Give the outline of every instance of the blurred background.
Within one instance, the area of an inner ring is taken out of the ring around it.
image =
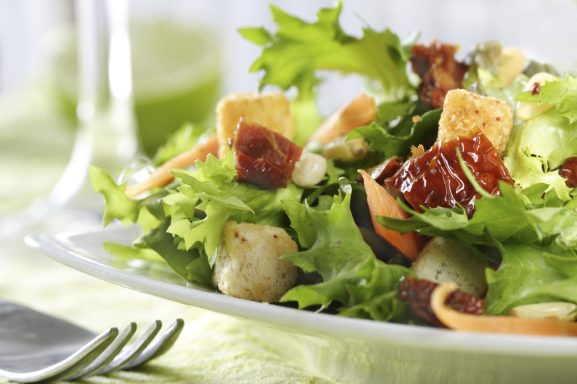
[[[132,48],[133,110],[140,148],[149,155],[173,131],[188,121],[207,127],[212,125],[214,105],[220,95],[233,91],[257,90],[259,74],[248,74],[249,65],[259,55],[260,49],[242,39],[236,29],[242,26],[273,26],[268,1],[258,0],[134,0],[129,3],[129,30]],[[77,121],[78,77],[75,1],[0,0],[0,213],[16,210],[49,190],[63,170],[70,155]],[[480,41],[498,40],[507,46],[517,46],[530,57],[554,64],[560,71],[574,71],[577,67],[577,2],[573,0],[387,0],[344,0],[343,26],[351,34],[360,34],[365,24],[377,29],[389,27],[404,39],[418,32],[423,43],[435,39],[460,45],[462,55]],[[351,79],[322,85],[321,110],[327,113],[350,98],[360,85]],[[271,2],[292,13],[312,21],[319,7],[333,5],[334,1],[287,0]]]

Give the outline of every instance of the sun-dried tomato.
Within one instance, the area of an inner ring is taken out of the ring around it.
[[[434,314],[431,305],[431,297],[434,290],[439,284],[428,280],[410,278],[406,278],[401,282],[397,297],[401,300],[407,301],[413,313],[424,320],[430,323],[441,327],[442,325]],[[479,315],[483,314],[484,304],[484,300],[459,290],[451,294],[447,300],[447,304],[455,310],[464,313]]]
[[[577,157],[573,156],[575,157],[570,157],[566,159],[559,170],[559,174],[567,180],[565,182],[568,187],[573,188],[577,187]]]
[[[481,132],[471,138],[461,137],[435,145],[429,150],[406,161],[400,169],[391,177],[384,181],[390,190],[402,194],[406,201],[417,211],[421,211],[423,207],[441,207],[452,208],[459,205],[465,208],[469,216],[473,215],[475,200],[480,197],[466,177],[459,163],[456,152],[458,148],[477,182],[483,189],[492,194],[499,194],[499,180],[512,184],[513,181],[496,150],[488,138]]]
[[[377,165],[367,170],[371,176],[371,178],[379,183],[383,183],[385,179],[386,179],[394,175],[402,165],[402,158],[398,156],[394,156]]]
[[[460,88],[465,74],[468,68],[466,64],[457,61],[455,57],[458,47],[454,45],[444,44],[434,41],[429,46],[417,44],[412,47],[412,52],[411,63],[414,72],[418,74],[421,79],[421,83],[419,86],[419,98],[424,105],[434,108],[441,108],[446,94],[449,90]]]
[[[302,153],[302,148],[280,134],[254,123],[240,121],[234,137],[233,148],[235,155],[235,162],[237,174],[237,181],[252,184],[266,188],[279,188],[286,187],[295,165]]]
[[[541,86],[540,82],[534,82],[532,87],[531,90],[531,95],[536,95],[540,94],[541,90]]]

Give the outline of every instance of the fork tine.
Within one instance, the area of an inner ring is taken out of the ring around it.
[[[72,375],[81,370],[93,361],[116,339],[118,332],[118,328],[112,328],[97,336],[90,341],[73,354],[64,360],[51,366],[38,370],[30,372],[13,372],[0,370],[0,376],[4,377],[14,382],[27,383],[31,383],[50,380],[55,380],[65,376]]]
[[[129,364],[140,355],[151,342],[158,333],[162,325],[161,321],[157,320],[152,324],[151,324],[141,336],[131,345],[123,349],[121,353],[117,356],[113,360],[109,365],[102,368],[94,373],[96,375],[102,375],[110,372],[114,370],[118,370]]]
[[[148,346],[144,352],[130,363],[125,365],[123,369],[131,369],[143,364],[150,360],[160,356],[170,349],[178,338],[184,326],[184,322],[182,319],[178,319],[172,323],[166,331],[162,335],[158,337]]]
[[[108,347],[103,353],[90,364],[80,371],[72,375],[61,378],[68,380],[75,380],[81,377],[89,375],[104,367],[110,363],[122,350],[135,333],[137,328],[136,323],[131,322]]]

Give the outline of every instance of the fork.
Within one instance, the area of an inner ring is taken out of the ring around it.
[[[116,328],[111,328],[99,334],[94,333],[69,322],[11,302],[0,301],[0,376],[15,382],[28,383],[59,380],[75,380],[85,376],[102,375],[117,370],[134,368],[166,352],[174,343],[183,329],[184,323],[182,319],[178,319],[159,335],[162,324],[159,320],[152,323],[133,343],[127,345],[136,332],[138,326],[133,322],[120,331]]]

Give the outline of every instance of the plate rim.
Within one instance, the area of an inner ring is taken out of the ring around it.
[[[308,311],[262,303],[231,297],[218,293],[187,286],[183,279],[183,286],[149,277],[137,275],[101,262],[90,256],[94,255],[94,251],[84,249],[74,242],[74,237],[110,233],[121,233],[127,229],[121,226],[112,226],[103,229],[84,231],[68,231],[55,234],[32,234],[25,238],[26,244],[42,251],[51,258],[67,266],[102,280],[130,289],[166,299],[220,313],[291,329],[291,333],[298,329],[301,334],[316,336],[326,335],[341,338],[346,337],[385,344],[433,350],[475,353],[485,353],[540,357],[577,357],[577,338],[565,337],[532,336],[491,333],[459,332],[443,329],[352,318]]]

